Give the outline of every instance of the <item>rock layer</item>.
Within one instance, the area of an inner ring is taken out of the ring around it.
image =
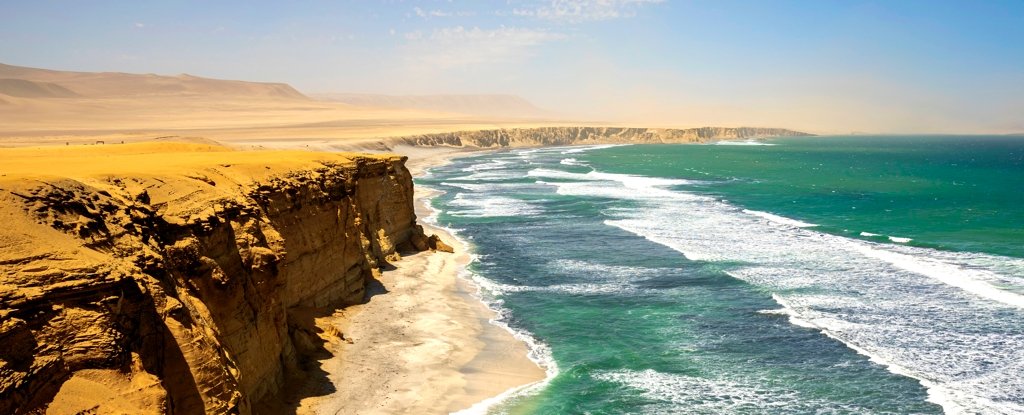
[[[368,285],[388,262],[399,259],[399,251],[428,245],[414,219],[412,182],[402,156],[294,156],[312,159],[282,168],[243,158],[231,166],[232,151],[205,167],[183,169],[180,173],[14,177],[0,179],[0,217],[6,228],[0,230],[0,413],[64,412],[137,413],[252,413],[282,390],[288,376],[301,370],[302,354],[317,351],[318,338],[304,319],[311,307],[336,307],[361,301]]]
[[[718,127],[708,127],[683,129],[593,127],[543,127],[541,128],[515,128],[488,130],[467,131],[409,136],[395,139],[398,144],[421,146],[477,147],[481,148],[551,146],[589,144],[646,144],[669,143],[700,143],[719,140],[752,139],[785,136],[808,136],[812,134],[777,128],[740,127],[736,128]]]

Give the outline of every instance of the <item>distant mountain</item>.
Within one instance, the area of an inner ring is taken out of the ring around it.
[[[519,96],[498,94],[458,95],[392,95],[341,93],[326,93],[324,94],[310,94],[311,97],[321,100],[339,102],[359,106],[411,109],[416,109],[486,116],[543,118],[552,115]]]
[[[185,74],[176,76],[167,76],[151,74],[135,74],[111,72],[78,72],[41,69],[0,64],[0,94],[17,97],[40,98],[74,97],[99,98],[162,96],[229,96],[263,98],[309,99],[287,84],[237,81],[203,78]]]

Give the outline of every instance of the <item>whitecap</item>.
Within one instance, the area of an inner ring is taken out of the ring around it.
[[[716,141],[713,145],[720,145],[743,146],[774,146],[777,144],[771,143],[767,143],[762,141],[752,140],[737,141],[735,140],[723,140],[721,141]]]
[[[573,154],[585,152],[587,151],[603,149],[617,147],[631,145],[629,144],[604,144],[600,145],[575,146],[569,149],[561,151],[561,154]]]
[[[459,188],[464,190],[475,191],[481,191],[490,188],[495,185],[491,184],[479,184],[471,183],[449,182],[440,182],[441,185],[446,186]]]
[[[541,168],[529,170],[527,176],[548,179],[563,180],[559,181],[540,180],[541,184],[557,187],[556,193],[565,195],[617,198],[676,199],[703,200],[710,198],[693,194],[670,191],[667,187],[696,184],[694,181],[683,179],[673,179],[621,174],[616,174],[593,171],[586,173],[577,173]],[[593,182],[606,182],[607,184],[597,185]]]
[[[520,217],[537,215],[541,213],[542,209],[534,204],[514,198],[502,196],[492,196],[485,193],[478,194],[474,193],[458,193],[455,198],[448,202],[449,206],[458,208],[448,210],[452,216],[465,217]]]
[[[986,280],[995,278],[990,271],[971,269],[966,269],[956,265],[929,258],[904,254],[862,244],[851,243],[853,249],[867,257],[882,260],[898,268],[929,277],[967,292],[995,301],[1020,308],[1024,308],[1024,295],[1018,294],[1000,289],[989,284]]]
[[[644,370],[618,370],[597,372],[592,376],[598,380],[618,384],[639,391],[644,398],[660,403],[644,409],[646,413],[663,413],[667,414],[684,413],[771,413],[812,412],[823,407],[834,406],[834,403],[802,395],[796,391],[782,388],[765,386],[764,382],[752,381],[741,377],[729,378],[728,374],[721,376],[707,376],[662,372],[652,369]],[[844,410],[856,413],[868,412],[867,408],[845,407]]]
[[[818,225],[805,222],[776,215],[766,212],[744,209],[743,212],[752,215],[766,219],[771,222],[789,226],[805,228],[806,227],[816,227]]]
[[[497,170],[506,168],[511,162],[506,160],[500,159],[493,159],[483,163],[479,163],[468,166],[462,169],[463,172],[473,172],[491,170]]]
[[[560,161],[560,164],[564,165],[575,166],[587,166],[587,164],[580,161],[574,158],[565,158]]]

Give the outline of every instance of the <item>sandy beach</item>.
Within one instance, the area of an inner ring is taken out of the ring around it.
[[[342,309],[331,316],[319,319],[316,324],[326,332],[342,332],[345,340],[334,340],[329,347],[334,356],[320,361],[320,369],[326,372],[336,391],[328,395],[306,398],[299,403],[298,414],[391,414],[398,413],[419,414],[448,413],[467,409],[479,402],[520,386],[543,380],[546,372],[527,358],[527,347],[505,330],[488,322],[495,314],[473,296],[477,287],[457,275],[470,260],[467,248],[445,230],[421,222],[428,234],[436,234],[455,248],[455,253],[424,252],[407,255],[393,265],[397,268],[384,272],[379,286],[371,292],[368,303]],[[408,166],[415,176],[421,175],[428,168],[445,162],[462,151],[451,149],[406,153],[411,157]],[[429,217],[431,190],[416,189],[416,213],[419,218]]]

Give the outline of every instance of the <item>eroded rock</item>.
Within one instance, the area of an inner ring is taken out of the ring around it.
[[[414,220],[412,179],[399,156],[381,156],[317,163],[317,167],[290,171],[254,182],[238,181],[213,169],[181,176],[27,180],[0,190],[0,218],[19,227],[0,229],[0,413],[31,413],[50,408],[59,412],[186,413],[258,413],[258,401],[271,398],[285,385],[287,373],[299,370],[300,356],[321,347],[304,323],[298,327],[292,309],[334,307],[363,301],[367,282],[385,262],[399,259],[398,246],[443,250],[448,245],[425,238]]]

